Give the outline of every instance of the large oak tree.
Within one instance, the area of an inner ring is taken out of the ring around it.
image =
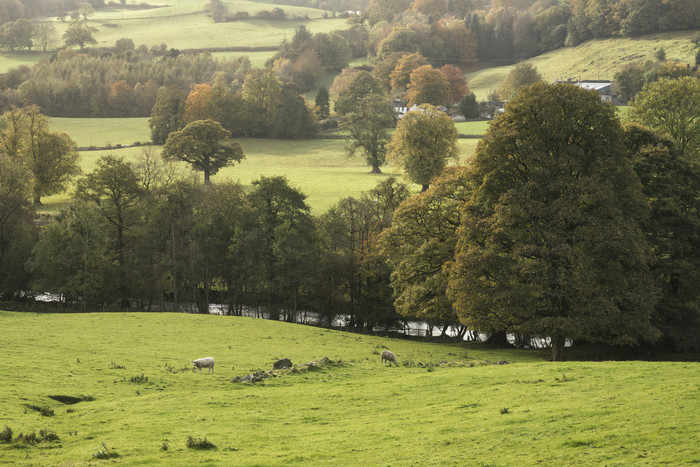
[[[551,338],[553,360],[562,360],[566,337],[621,344],[633,344],[659,335],[649,322],[657,296],[649,270],[650,251],[639,224],[648,213],[648,203],[622,143],[623,134],[613,107],[601,102],[597,94],[569,84],[538,83],[521,92],[491,126],[477,148],[474,163],[474,191],[463,210],[455,263],[452,269],[449,290],[457,311],[464,323],[478,329],[498,329]]]
[[[448,161],[457,159],[458,151],[456,144],[458,136],[453,120],[435,107],[428,104],[420,105],[417,110],[407,113],[399,122],[390,144],[388,159],[403,168],[410,180],[422,186],[422,191],[427,190],[432,179],[441,174]]]
[[[168,137],[163,149],[163,157],[168,160],[179,160],[187,162],[192,165],[194,169],[203,172],[205,184],[210,184],[210,176],[214,175],[222,168],[243,159],[244,155],[240,144],[230,139],[230,133],[217,122],[209,119],[194,121],[185,126],[182,130],[171,133]]]

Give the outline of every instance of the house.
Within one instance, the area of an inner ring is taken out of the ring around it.
[[[602,100],[606,102],[613,102],[612,87],[612,81],[589,80],[587,81],[579,81],[574,84],[585,89],[597,91],[600,95]]]
[[[554,83],[563,82],[571,83],[588,90],[593,90],[599,93],[602,101],[609,102],[613,102],[612,81],[602,80],[577,80],[573,79],[561,80],[557,79]]]
[[[393,104],[394,111],[395,111],[397,115],[397,119],[401,119],[408,111],[407,103],[402,102],[401,99],[400,99],[396,98]]]

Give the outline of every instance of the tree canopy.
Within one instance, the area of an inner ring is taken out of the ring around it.
[[[410,180],[422,186],[422,191],[427,190],[432,179],[440,174],[450,160],[456,160],[458,156],[458,149],[456,145],[458,133],[451,118],[433,106],[424,103],[417,110],[409,112],[398,122],[397,127],[389,146],[388,159],[397,165],[402,167]]]
[[[601,102],[597,94],[570,84],[537,83],[526,89],[510,102],[507,112],[497,118],[479,144],[475,155],[473,195],[464,205],[455,262],[451,272],[449,292],[464,324],[477,329],[502,329],[512,332],[552,337],[552,359],[561,360],[566,337],[623,344],[632,344],[659,336],[650,321],[657,295],[648,267],[651,252],[639,224],[648,212],[648,205],[622,142],[623,135],[613,107]]]
[[[674,79],[666,78],[646,85],[638,95],[632,107],[632,116],[634,120],[671,136],[680,152],[692,154],[700,158],[700,78],[691,76]]]
[[[230,133],[217,122],[208,119],[194,121],[185,126],[182,130],[171,133],[168,137],[163,148],[163,158],[173,160],[181,160],[189,163],[197,170],[203,172],[205,183],[210,185],[210,176],[214,175],[222,168],[243,159],[244,155],[240,144],[230,139]]]

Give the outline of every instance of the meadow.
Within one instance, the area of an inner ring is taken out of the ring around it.
[[[544,351],[496,349],[478,343],[450,344],[377,337],[253,318],[162,313],[119,313],[58,314],[0,312],[5,363],[0,372],[0,428],[9,427],[16,435],[46,430],[60,439],[33,444],[0,443],[1,462],[16,465],[87,465],[98,452],[117,452],[116,462],[126,465],[270,465],[293,464],[348,465],[642,465],[657,464],[686,465],[700,462],[698,419],[699,414],[700,364],[693,362],[547,362]],[[344,362],[314,371],[284,372],[255,384],[231,383],[233,377],[271,368],[274,361],[287,357],[296,365],[325,358]],[[216,361],[214,374],[191,372],[191,359],[212,355]],[[202,451],[186,448],[187,437],[210,441],[216,448]],[[379,353],[388,348],[398,355],[399,366],[382,366]],[[72,396],[74,404],[66,404],[49,396]]]
[[[626,65],[633,63],[641,64],[648,60],[656,61],[654,54],[659,48],[663,48],[668,60],[679,60],[694,65],[695,49],[691,40],[699,35],[697,31],[677,31],[652,34],[630,38],[613,38],[588,41],[577,46],[564,48],[548,52],[524,61],[526,63],[533,65],[547,82],[553,82],[557,79],[565,79],[572,78],[584,80],[613,80],[614,75]],[[479,101],[486,100],[490,90],[495,89],[515,65],[486,68],[466,74],[470,91],[474,93]]]
[[[349,157],[345,148],[348,144],[343,140],[318,139],[306,140],[284,140],[244,138],[236,140],[241,144],[246,157],[242,162],[223,169],[211,179],[215,184],[228,180],[241,183],[245,188],[261,176],[286,176],[290,183],[308,196],[307,201],[315,214],[323,212],[344,197],[352,196],[357,197],[376,186],[378,182],[392,175],[403,180],[400,169],[387,165],[382,167],[384,174],[371,174],[362,156]],[[100,157],[111,154],[132,161],[136,160],[145,148],[131,145],[135,142],[150,141],[150,132],[147,118],[125,119],[90,119],[50,118],[49,124],[52,131],[66,131],[80,147],[131,146],[106,150],[80,151],[83,174],[92,171]],[[44,198],[40,212],[56,213],[70,202],[72,189],[67,192]],[[459,139],[458,144],[460,151],[460,164],[466,164],[474,153],[478,139]],[[477,134],[484,131],[487,122],[464,122],[456,125],[460,133]],[[160,152],[160,146],[150,146],[154,151]],[[421,187],[411,187],[417,192]]]
[[[185,49],[236,47],[276,47],[286,38],[290,38],[299,25],[304,24],[314,33],[345,29],[345,18],[323,18],[324,10],[289,6],[285,6],[241,0],[229,1],[225,2],[231,14],[241,10],[254,14],[259,11],[280,7],[290,18],[305,17],[310,19],[277,21],[252,18],[244,21],[226,22],[215,23],[205,12],[206,0],[171,0],[167,2],[147,2],[162,6],[145,9],[123,9],[118,8],[101,10],[89,17],[89,25],[98,29],[94,36],[98,47],[111,47],[119,38],[131,38],[137,46],[143,44],[149,47],[165,44],[170,48]],[[54,22],[59,38],[63,35],[69,23],[55,20]]]

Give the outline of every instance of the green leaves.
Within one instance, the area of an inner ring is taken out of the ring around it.
[[[189,123],[183,130],[171,133],[168,138],[163,149],[163,157],[167,159],[184,161],[190,163],[195,169],[204,173],[205,183],[210,184],[210,175],[215,175],[221,168],[230,165],[234,162],[238,162],[244,158],[240,144],[230,139],[230,133],[217,122],[209,119],[205,120],[199,120]]]

